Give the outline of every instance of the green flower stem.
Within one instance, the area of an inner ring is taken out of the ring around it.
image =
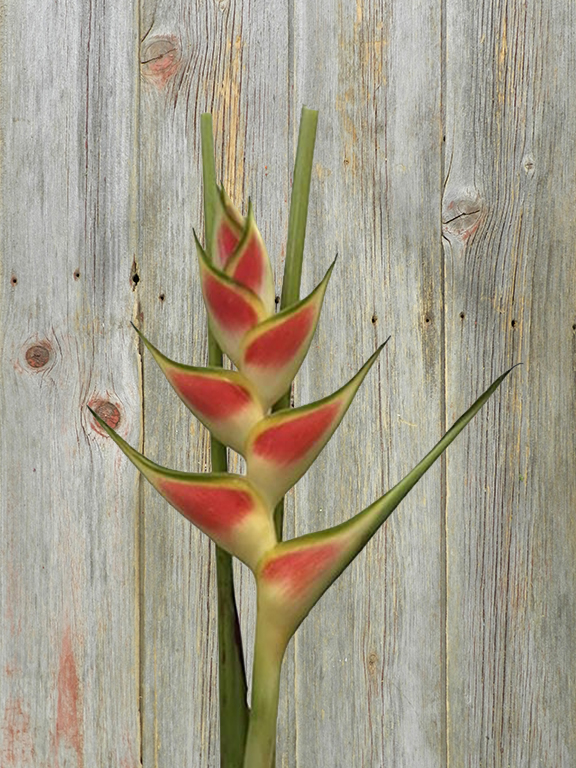
[[[260,611],[258,611],[256,630],[252,679],[252,693],[250,722],[243,768],[274,768],[275,762],[276,735],[281,667],[286,643],[271,635],[271,627],[262,621]]]
[[[289,219],[286,255],[280,309],[285,309],[299,300],[303,257],[308,211],[311,178],[318,117],[318,111],[302,107],[301,117],[293,180]],[[275,507],[275,524],[278,541],[282,540],[284,511],[284,498]],[[274,407],[274,411],[290,407],[290,388]]]
[[[247,699],[247,686],[241,635],[234,589],[232,557],[216,546],[216,564],[218,607],[219,689],[220,735],[220,768],[242,768],[249,718]],[[210,258],[217,191],[213,141],[212,116],[204,113],[201,117],[201,133],[203,176],[205,232],[206,250]],[[211,436],[212,472],[227,472],[226,447]],[[222,352],[208,328],[209,366],[222,367]]]

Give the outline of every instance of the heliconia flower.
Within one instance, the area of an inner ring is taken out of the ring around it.
[[[403,480],[378,500],[348,521],[332,528],[279,543],[269,552],[264,555],[257,568],[258,604],[262,623],[275,627],[277,641],[286,644],[299,625],[321,596],[364,547],[406,495],[469,422],[512,370],[510,369],[497,379],[456,422],[436,445]]]
[[[290,216],[284,300],[290,306],[275,315],[274,283],[270,261],[255,220],[250,202],[245,220],[222,189],[216,187],[211,123],[202,123],[203,159],[210,157],[204,169],[207,254],[196,237],[201,289],[213,337],[238,370],[187,366],[169,359],[137,331],[179,397],[219,442],[241,453],[246,458],[247,474],[243,476],[226,473],[196,474],[170,470],[153,462],[131,447],[92,410],[93,417],[151,484],[177,510],[227,552],[243,561],[255,574],[257,589],[257,613],[250,723],[247,735],[244,727],[248,719],[244,665],[229,563],[218,571],[222,639],[221,670],[233,673],[221,676],[221,702],[227,709],[220,722],[226,726],[230,744],[222,743],[234,757],[224,761],[238,768],[243,755],[243,768],[271,768],[273,763],[281,663],[288,641],[315,603],[364,547],[396,507],[501,384],[512,368],[497,379],[476,401],[408,475],[373,504],[338,526],[279,543],[274,520],[274,506],[309,468],[341,422],[356,393],[382,349],[382,345],[347,384],[329,396],[305,406],[269,412],[287,392],[310,347],[334,263],[321,282],[305,299],[297,302],[317,113],[304,110],[307,126],[297,152],[293,198],[296,214]],[[212,458],[226,468],[225,449],[219,445]],[[223,358],[211,342],[212,364]],[[238,727],[233,724],[236,705],[241,713]]]
[[[219,441],[244,455],[247,436],[253,427],[264,418],[265,412],[256,392],[249,380],[239,372],[221,369],[187,366],[171,360],[164,355],[134,326],[142,341],[152,354],[155,360],[178,395],[191,411],[210,431]]]
[[[255,487],[246,477],[227,473],[213,474],[205,473],[197,474],[180,472],[163,467],[153,462],[134,449],[90,409],[95,419],[157,491],[178,511],[222,548],[239,559],[254,570],[262,556],[276,544],[276,535],[269,511]]]
[[[383,348],[383,343],[353,378],[344,386],[332,395],[306,406],[279,411],[258,422],[249,434],[246,447],[247,475],[272,507],[277,503],[308,469],[326,444],[342,420],[362,382]]]

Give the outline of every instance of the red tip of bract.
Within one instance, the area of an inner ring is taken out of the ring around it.
[[[264,554],[275,546],[277,541],[272,517],[260,495],[246,478],[227,474],[192,474],[173,471],[152,462],[132,447],[95,414],[97,421],[149,482],[183,515],[224,549],[241,560],[254,570]]]
[[[241,241],[233,256],[228,262],[225,270],[226,274],[258,296],[269,314],[272,314],[274,307],[274,286],[270,261],[260,234],[254,221],[251,206],[247,218],[246,228]]]
[[[172,474],[159,475],[147,477],[165,499],[185,517],[219,545],[254,569],[264,553],[274,546],[276,539],[270,515],[251,485],[242,477],[211,475],[205,476],[184,475],[180,478]]]
[[[168,379],[181,398],[195,415],[203,422],[219,441],[231,447],[238,452],[243,453],[247,435],[254,425],[265,417],[261,404],[253,393],[249,384],[240,373],[229,371],[204,371],[196,369],[187,369],[183,367],[165,370]]]
[[[228,221],[222,219],[216,232],[216,240],[214,252],[215,263],[220,269],[224,269],[237,247],[240,240],[240,236],[235,227],[232,227]]]
[[[250,291],[216,270],[209,264],[203,251],[198,244],[201,281],[204,299],[212,330],[220,347],[236,364],[239,360],[241,343],[246,334],[265,318],[267,314],[258,297]]]
[[[315,330],[331,270],[315,291],[300,303],[268,320],[252,330],[242,343],[242,360],[238,368],[254,383],[266,406],[271,406],[287,391],[307,352]]]
[[[251,238],[241,256],[236,263],[230,273],[235,280],[251,290],[255,293],[259,294],[262,284],[264,273],[261,255],[256,238]]]
[[[238,290],[236,286],[221,280],[211,274],[206,274],[204,282],[205,297],[210,313],[218,324],[224,326],[231,334],[243,335],[256,325],[258,321],[258,314],[254,307]]]
[[[255,426],[248,438],[246,452],[248,476],[264,495],[270,505],[274,505],[300,478],[307,470],[330,438],[344,414],[349,402],[343,396],[299,409],[284,410],[270,416]]]
[[[324,534],[316,534],[276,545],[272,552],[265,554],[258,566],[256,573],[258,592],[258,607],[265,624],[274,628],[275,635],[279,644],[286,644],[304,618],[341,571],[343,562],[346,558],[346,542],[344,538],[329,532],[323,541]]]
[[[244,354],[245,365],[262,368],[275,369],[280,369],[291,362],[305,343],[314,325],[316,317],[316,308],[312,306],[305,306],[291,316],[285,317],[264,330],[249,344]]]
[[[241,239],[244,226],[244,220],[232,204],[222,188],[219,194],[215,213],[214,232],[212,246],[213,257],[215,265],[221,270],[225,268],[237,247]]]
[[[238,372],[212,368],[199,368],[180,364],[164,356],[140,331],[136,329],[143,342],[150,351],[171,385],[182,400],[195,416],[200,419],[218,440],[240,452],[243,452],[247,436],[253,426],[264,418],[264,411],[255,391],[248,380]]]
[[[332,541],[324,544],[320,543],[299,550],[295,549],[267,560],[260,571],[260,579],[269,586],[279,588],[286,603],[300,601],[309,592],[313,589],[319,578],[336,563],[342,552],[342,545],[338,542]]]
[[[158,489],[170,503],[188,519],[198,527],[211,536],[220,538],[244,520],[254,507],[253,499],[245,490],[241,490],[208,485],[202,482],[196,483],[171,479],[159,479],[156,484]]]
[[[220,379],[216,376],[199,373],[189,373],[182,371],[174,371],[168,375],[174,387],[191,408],[210,420],[226,420],[250,406],[252,399],[251,395],[247,389],[226,379]]]
[[[300,415],[270,428],[258,435],[252,446],[254,455],[273,463],[280,467],[289,465],[301,460],[325,435],[334,422],[340,411],[340,402],[333,402]]]

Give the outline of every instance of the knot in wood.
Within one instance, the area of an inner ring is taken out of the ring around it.
[[[181,47],[179,39],[174,36],[149,38],[143,41],[141,48],[141,72],[144,78],[152,82],[159,88],[163,88],[178,70],[181,59]]]
[[[50,356],[50,346],[46,343],[33,345],[26,350],[25,357],[27,363],[30,368],[37,369],[44,367],[49,362]]]
[[[92,407],[96,414],[112,429],[116,429],[120,421],[120,412],[117,406],[113,403],[109,401],[104,401],[100,400],[95,404]]]
[[[444,202],[443,208],[442,225],[444,236],[448,239],[458,240],[462,243],[466,243],[475,233],[479,227],[485,212],[485,205],[477,192],[467,192],[461,195],[455,196]]]

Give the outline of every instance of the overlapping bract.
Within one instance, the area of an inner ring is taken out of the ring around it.
[[[357,391],[381,351],[383,344],[347,384],[330,396],[306,406],[269,413],[271,408],[287,391],[311,344],[332,268],[307,298],[275,315],[274,286],[269,258],[255,223],[251,204],[245,221],[221,189],[210,258],[196,239],[200,279],[209,323],[216,340],[238,370],[186,366],[168,359],[137,331],[180,398],[218,440],[246,457],[247,475],[243,477],[227,474],[184,474],[158,466],[137,452],[99,419],[102,426],[149,481],[179,511],[221,547],[247,564],[257,577],[259,617],[272,628],[276,641],[284,646],[309,610],[373,535],[406,494],[460,432],[510,372],[503,374],[462,416],[423,460],[396,486],[375,503],[340,526],[286,542],[277,542],[273,517],[274,506],[308,469],[342,420]]]

